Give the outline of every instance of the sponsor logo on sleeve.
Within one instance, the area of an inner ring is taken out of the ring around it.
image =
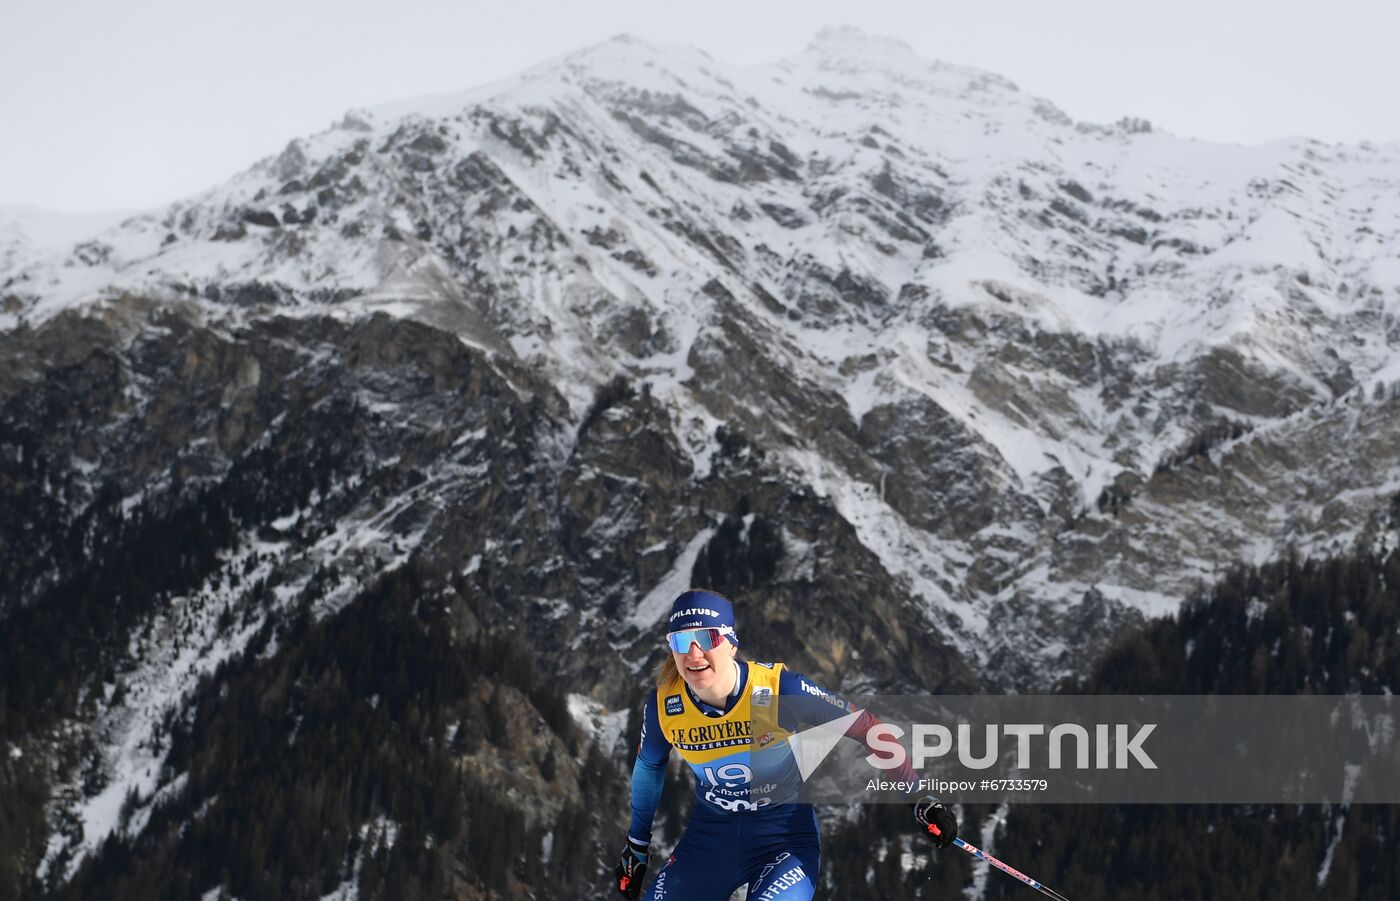
[[[853,709],[845,700],[831,694],[805,680],[799,680],[801,690],[806,693],[819,698],[842,710],[849,711]]]

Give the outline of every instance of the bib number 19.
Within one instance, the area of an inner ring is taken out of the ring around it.
[[[720,766],[717,770],[706,765],[703,770],[706,779],[713,785],[723,785],[730,787],[747,784],[752,781],[752,771],[747,765],[733,763]]]

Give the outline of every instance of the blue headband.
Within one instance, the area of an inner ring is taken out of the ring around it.
[[[693,589],[682,593],[675,599],[666,622],[666,633],[693,629],[716,628],[726,629],[730,641],[738,646],[738,638],[732,631],[735,625],[733,606],[729,600],[712,592],[699,589]]]

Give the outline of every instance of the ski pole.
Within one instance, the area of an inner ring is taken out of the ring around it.
[[[986,862],[1057,901],[1069,901],[1064,896],[1013,868],[984,851],[960,839],[955,837],[952,844],[977,858]]]

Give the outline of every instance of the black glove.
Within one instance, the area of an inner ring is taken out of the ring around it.
[[[951,845],[957,834],[957,821],[955,816],[932,795],[921,798],[915,805],[915,817],[924,827],[929,840],[940,849]]]
[[[634,842],[629,839],[627,845],[622,852],[615,873],[615,883],[620,894],[634,901],[640,896],[647,868],[647,848]]]

